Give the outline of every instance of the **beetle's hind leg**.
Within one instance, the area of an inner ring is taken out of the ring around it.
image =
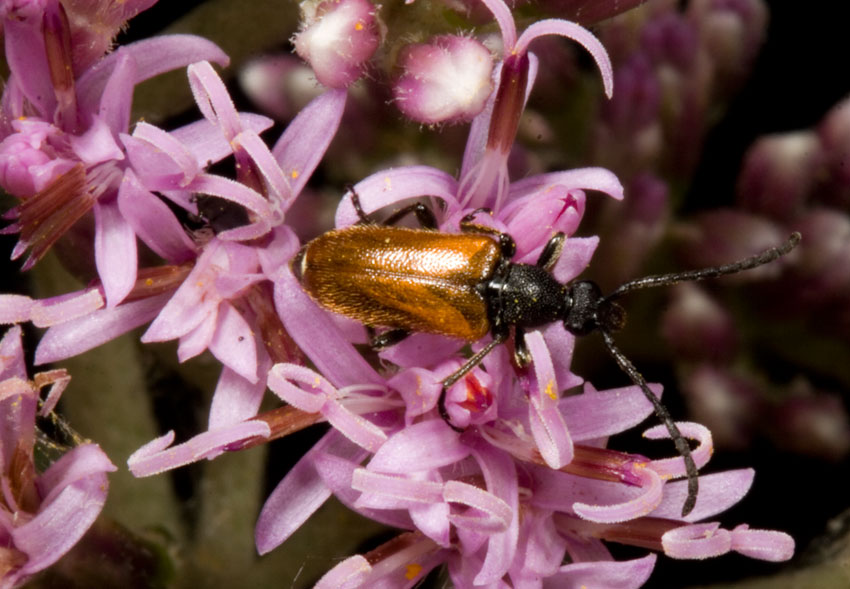
[[[466,361],[461,367],[443,381],[441,391],[438,402],[438,410],[440,415],[447,425],[459,433],[465,430],[456,426],[452,423],[446,408],[446,400],[447,390],[479,364],[495,347],[503,343],[507,337],[507,334],[498,334],[483,348]]]
[[[383,225],[395,225],[407,215],[413,213],[423,228],[430,229],[437,229],[438,225],[436,217],[432,209],[427,205],[421,202],[417,202],[402,208],[394,212],[380,224]],[[364,211],[360,198],[353,186],[348,186],[346,191],[351,193],[352,204],[359,219],[359,224],[379,224],[370,215]]]
[[[370,344],[373,350],[379,351],[397,344],[407,338],[411,333],[410,331],[403,329],[390,329],[374,336],[370,339]]]

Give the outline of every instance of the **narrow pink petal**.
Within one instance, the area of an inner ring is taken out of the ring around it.
[[[129,294],[135,284],[138,266],[136,240],[135,234],[131,226],[122,216],[116,199],[107,202],[99,201],[94,205],[95,221],[95,260],[106,297],[108,307],[115,307]]]
[[[662,498],[663,485],[660,478],[656,472],[648,468],[644,468],[639,471],[641,479],[642,494],[631,500],[623,503],[612,505],[592,505],[581,502],[574,503],[573,508],[576,514],[589,521],[600,523],[617,523],[630,520],[647,515],[658,506]]]
[[[76,447],[65,454],[58,460],[49,466],[47,470],[38,478],[37,483],[44,504],[50,503],[68,486],[101,473],[114,472],[117,468],[98,445],[93,443],[87,443]]]
[[[282,543],[304,523],[331,495],[330,489],[316,471],[313,462],[318,455],[328,453],[357,460],[362,460],[364,452],[336,431],[331,430],[301,458],[278,485],[266,501],[259,516],[255,530],[255,543],[260,554],[266,554]]]
[[[499,25],[501,31],[503,44],[505,52],[513,52],[516,42],[517,37],[516,28],[512,14],[506,3],[502,0],[482,0],[482,2],[490,11]]]
[[[12,533],[14,546],[28,555],[29,559],[20,572],[25,575],[41,570],[54,563],[66,553],[83,535],[98,516],[105,502],[108,489],[108,480],[103,472],[96,472],[67,486],[48,504],[43,506],[31,521],[13,529]]]
[[[0,297],[0,325],[22,323],[30,320],[32,307],[37,302],[27,296],[10,294],[2,294]]]
[[[569,282],[575,278],[588,267],[593,254],[598,244],[599,240],[598,235],[584,238],[568,238],[565,242],[561,256],[552,271],[553,276],[559,281],[563,283]]]
[[[55,362],[85,352],[148,322],[156,316],[171,296],[170,292],[158,296],[123,304],[111,309],[102,309],[91,314],[50,328],[40,340],[35,356],[35,365]]]
[[[238,115],[232,100],[223,82],[208,61],[200,61],[189,65],[187,70],[190,87],[198,107],[205,118],[220,128],[226,138],[229,142],[240,132]]]
[[[604,47],[595,36],[586,29],[575,23],[559,19],[544,19],[534,23],[523,32],[517,41],[514,51],[518,53],[526,52],[531,41],[538,37],[546,35],[558,35],[566,37],[575,41],[581,45],[589,52],[596,62],[602,76],[606,96],[610,98],[613,93],[613,68],[609,57]]]
[[[198,160],[190,149],[178,139],[176,134],[167,132],[143,121],[136,123],[132,136],[122,136],[122,141],[129,147],[133,139],[145,141],[150,148],[167,156],[171,159],[182,174],[183,180],[179,185],[184,187],[201,171],[201,167],[207,162],[203,160]],[[133,153],[139,150],[129,150],[131,161],[137,166],[142,163],[139,158],[134,158]]]
[[[359,587],[364,587],[372,571],[372,567],[364,557],[359,555],[355,555],[344,560],[335,566],[321,577],[314,587],[314,589],[355,589]]]
[[[132,170],[127,170],[119,188],[117,201],[120,213],[138,237],[157,254],[170,263],[179,264],[193,259],[196,255],[196,247],[181,224],[165,203],[143,187]]]
[[[670,530],[662,535],[661,540],[664,553],[671,558],[680,559],[702,559],[719,556],[728,553],[732,546],[732,534],[727,530],[719,529],[719,523],[713,522],[709,523],[688,525]]]
[[[506,531],[513,517],[513,510],[506,502],[492,494],[473,485],[457,481],[449,480],[444,486],[443,497],[446,502],[469,506],[482,513],[477,514],[473,511],[467,511],[463,514],[453,514],[449,516],[452,523],[465,529],[487,533],[497,533]]]
[[[405,199],[424,196],[432,196],[444,200],[450,209],[456,203],[457,181],[450,175],[440,170],[426,166],[409,166],[384,170],[359,181],[354,187],[359,196],[364,209],[368,213]],[[336,211],[335,227],[343,227],[357,223],[359,220],[349,197],[345,196]]]
[[[205,166],[211,163],[215,163],[232,154],[232,147],[222,134],[220,129],[207,120],[203,119],[173,130],[168,133],[190,151],[199,165]],[[239,127],[244,130],[260,133],[270,128],[273,124],[273,120],[261,115],[250,113],[239,113]]]
[[[257,382],[259,377],[257,371],[257,344],[253,328],[231,304],[223,302],[219,307],[215,331],[209,343],[209,348],[213,355],[226,366],[250,382]]]
[[[102,119],[113,133],[114,137],[118,138],[118,133],[127,132],[129,125],[135,81],[137,79],[136,64],[131,54],[120,47],[115,53],[117,61],[114,68],[107,81],[100,99],[99,108],[97,112],[98,117]]]
[[[216,307],[210,316],[206,318],[196,327],[179,337],[179,343],[177,353],[178,361],[182,363],[201,354],[208,348],[216,330],[218,312]]]
[[[325,404],[322,413],[334,428],[360,447],[372,453],[378,450],[387,438],[386,434],[377,426],[363,417],[348,410],[336,400],[331,400]]]
[[[532,357],[536,384],[531,393],[529,407],[529,419],[534,440],[544,460],[550,468],[558,469],[572,461],[574,451],[571,437],[563,417],[558,408],[559,392],[552,363],[542,333],[536,330],[525,334],[525,342]]]
[[[518,199],[530,194],[543,193],[557,186],[561,186],[569,190],[579,189],[600,191],[609,195],[618,200],[622,200],[624,195],[623,186],[615,174],[605,168],[589,167],[535,175],[518,180],[511,184],[510,193],[511,200]]]
[[[543,587],[547,589],[581,589],[595,587],[610,589],[639,589],[649,578],[653,570],[657,557],[653,554],[649,554],[644,558],[626,561],[595,562],[581,562],[564,565],[557,574],[544,580]]]
[[[40,22],[36,23],[31,20],[20,20],[13,18],[5,18],[4,25],[5,57],[12,75],[17,82],[18,90],[37,108],[40,115],[45,119],[52,120],[56,105],[56,100],[47,60],[43,33]]]
[[[266,145],[255,132],[242,132],[233,140],[233,144],[241,146],[254,163],[270,189],[270,198],[275,215],[282,215],[291,205],[297,193],[292,192],[289,179],[285,176]]]
[[[28,376],[26,369],[26,364],[23,353],[22,340],[22,328],[16,325],[6,330],[0,343],[0,381],[10,378],[15,377],[26,380]]]
[[[221,197],[241,205],[245,207],[260,218],[268,218],[271,213],[267,200],[260,194],[252,189],[240,183],[221,176],[203,173],[197,176],[187,188],[194,191]]]
[[[732,529],[732,550],[751,558],[773,562],[780,562],[788,560],[793,556],[795,545],[794,539],[786,533],[772,530],[753,530],[743,524]]]
[[[572,437],[576,442],[610,436],[627,430],[642,422],[655,411],[638,386],[630,386],[598,392],[591,384],[586,383],[584,393],[580,395],[574,395],[562,398],[559,403],[559,407]],[[659,384],[651,384],[650,389],[660,399],[663,389]]]
[[[278,275],[275,280],[274,292],[275,306],[287,331],[306,355],[312,360],[321,374],[338,387],[354,384],[382,384],[383,380],[356,350],[344,337],[327,312],[319,308],[302,289],[287,266]]]
[[[299,194],[318,164],[324,156],[328,146],[335,135],[345,108],[347,93],[345,89],[333,89],[325,92],[311,101],[292,121],[273,147],[272,152],[284,174],[289,180],[291,195]]]
[[[181,68],[202,60],[212,61],[221,65],[227,65],[229,59],[217,45],[201,37],[190,35],[165,35],[139,41],[122,47],[122,51],[130,54],[136,62],[136,84],[170,70]],[[77,81],[77,91],[80,111],[94,110],[120,56],[116,51],[105,57],[84,73]]]
[[[68,322],[85,317],[104,307],[103,297],[98,289],[94,288],[70,295],[62,296],[60,300],[48,299],[33,302],[30,319],[36,327],[47,327]]]
[[[254,437],[267,437],[271,434],[268,424],[262,421],[249,421],[231,425],[221,429],[204,432],[179,445],[171,447],[162,447],[173,440],[173,433],[168,434],[145,445],[130,456],[127,463],[130,470],[137,477],[144,477],[157,474],[207,458],[211,458],[220,454],[230,446]]]
[[[460,461],[468,456],[470,452],[469,448],[460,441],[460,437],[448,427],[442,419],[430,419],[407,427],[395,434],[375,453],[369,464],[369,470],[388,473],[405,473],[430,470],[443,467]]]
[[[400,475],[377,473],[364,468],[359,468],[354,470],[351,481],[351,488],[362,493],[361,497],[355,502],[355,507],[368,507],[380,509],[392,509],[407,508],[417,504],[430,504],[442,502],[444,498],[443,493],[443,484],[432,481],[410,478]]]
[[[317,373],[306,367],[293,364],[278,363],[273,366],[268,375],[268,387],[285,402],[307,413],[318,413],[329,399],[335,399],[338,395],[337,390],[325,379]]]
[[[208,426],[210,430],[220,428],[249,419],[257,414],[265,392],[266,384],[263,379],[259,379],[253,384],[224,365],[218,381],[211,404]],[[263,359],[260,363],[259,373],[264,374],[272,364],[267,354],[262,354]]]
[[[682,519],[691,522],[709,518],[727,510],[740,501],[748,492],[751,487],[755,473],[753,469],[740,469],[699,476],[699,492],[694,510],[684,518],[681,517],[681,507],[687,495],[687,480],[668,482],[664,487],[664,497],[662,503],[653,511],[652,516],[669,519]]]
[[[710,430],[701,424],[690,422],[677,422],[676,424],[682,436],[698,442],[698,447],[691,450],[692,457],[698,469],[706,465],[714,451],[712,437]],[[649,466],[664,478],[678,478],[686,475],[686,471],[683,458],[681,456],[667,459],[653,460]],[[643,435],[648,439],[668,439],[670,435],[665,425],[657,425],[645,431]]]

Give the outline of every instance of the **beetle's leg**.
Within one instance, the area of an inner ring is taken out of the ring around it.
[[[453,425],[446,409],[446,395],[449,388],[474,368],[498,345],[505,341],[507,334],[498,334],[483,348],[466,361],[460,368],[444,380],[442,384],[442,388],[438,402],[438,411],[443,420],[453,429],[458,432],[464,431],[463,429]]]
[[[517,326],[514,332],[514,359],[517,365],[521,368],[528,366],[532,360],[530,353],[525,342],[525,331]]]
[[[373,350],[381,350],[394,345],[400,342],[410,335],[410,331],[403,329],[390,329],[371,338],[370,344]]]
[[[478,212],[489,212],[489,209],[481,208],[470,213],[461,219],[459,226],[462,232],[469,233],[480,233],[497,236],[499,240],[501,254],[503,258],[508,259],[512,258],[516,250],[516,246],[515,242],[511,236],[494,228],[470,222]]]
[[[412,211],[423,228],[430,229],[437,229],[438,225],[436,217],[430,207],[423,203],[417,202],[392,213],[383,223],[385,225],[394,225]]]
[[[391,214],[382,224],[385,225],[393,225],[397,223],[410,212],[414,213],[421,226],[427,229],[437,229],[438,225],[436,217],[430,207],[423,203],[415,203],[398,210]],[[375,222],[364,210],[359,196],[353,186],[348,186],[346,191],[351,193],[352,204],[359,219],[359,224],[374,224]]]
[[[565,240],[565,236],[563,232],[558,232],[546,243],[536,263],[537,266],[549,271],[553,268],[560,256],[564,246]]]
[[[373,224],[374,222],[370,216],[363,210],[360,200],[360,198],[353,185],[348,185],[345,190],[351,193],[351,201],[359,220],[358,224]]]

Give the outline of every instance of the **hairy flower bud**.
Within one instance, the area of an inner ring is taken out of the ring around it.
[[[403,49],[399,61],[403,72],[393,85],[393,92],[398,108],[411,119],[427,124],[469,121],[482,111],[493,88],[492,77],[493,60],[489,50],[478,41],[464,37],[447,35],[434,38],[427,44],[409,45]]]
[[[302,30],[294,38],[295,49],[299,56],[311,65],[320,83],[331,88],[347,87],[362,75],[365,65],[378,47],[381,35],[375,6],[367,0],[327,0],[322,2],[305,2],[302,6]]]

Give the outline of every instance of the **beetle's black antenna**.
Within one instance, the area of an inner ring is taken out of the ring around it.
[[[761,253],[748,258],[724,265],[688,271],[648,276],[626,282],[604,298],[607,302],[614,300],[631,291],[643,288],[674,285],[681,282],[692,281],[698,281],[741,272],[772,262],[791,251],[801,240],[800,232],[794,232],[783,245],[767,249]]]
[[[692,456],[690,447],[687,441],[681,433],[669,412],[653,392],[649,388],[644,378],[631,362],[616,346],[609,332],[601,329],[601,333],[607,349],[618,365],[642,391],[653,406],[656,416],[666,427],[679,454],[684,460],[688,483],[688,494],[682,509],[683,518],[692,511],[695,505],[698,493],[698,471]]]

